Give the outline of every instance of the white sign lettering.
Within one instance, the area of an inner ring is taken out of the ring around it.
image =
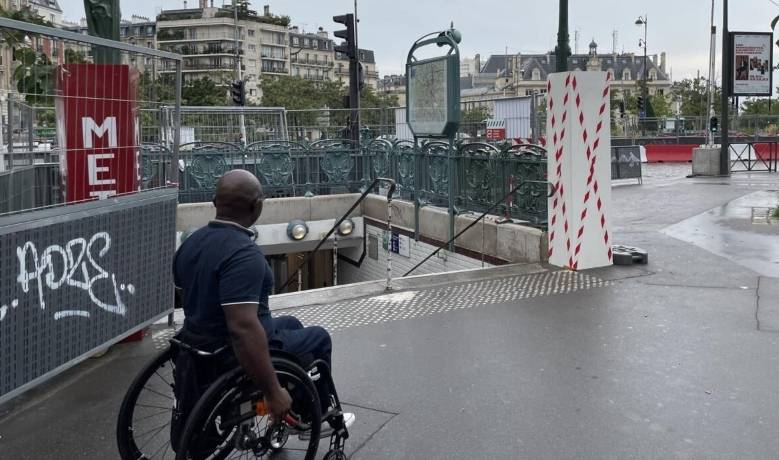
[[[108,133],[108,148],[114,148],[118,147],[117,136],[117,126],[116,117],[106,117],[104,120],[102,125],[98,126],[96,122],[90,117],[82,117],[82,126],[83,148],[93,148],[93,140],[92,135],[102,138],[104,134]]]

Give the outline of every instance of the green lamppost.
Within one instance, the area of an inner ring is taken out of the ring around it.
[[[119,0],[84,0],[85,14],[87,21],[89,35],[116,41],[120,40],[119,26],[121,19],[120,5]],[[104,47],[96,47],[95,51],[95,63],[100,64],[116,64],[120,63],[120,57],[118,52]]]
[[[571,55],[571,51],[569,42],[568,23],[568,0],[560,0],[558,37],[558,44],[555,50],[556,58],[556,72],[564,72],[568,70],[568,59]]]

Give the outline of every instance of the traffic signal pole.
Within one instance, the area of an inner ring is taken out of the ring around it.
[[[349,58],[349,105],[350,112],[349,123],[349,136],[352,141],[359,144],[360,139],[359,126],[359,100],[360,96],[359,79],[359,51],[357,47],[355,27],[356,22],[354,14],[347,14],[333,17],[334,22],[345,25],[346,29],[335,31],[333,36],[343,39],[345,43],[336,45],[333,51],[343,54]]]
[[[728,15],[728,0],[723,0],[722,55],[722,66],[721,125],[721,139],[720,166],[720,175],[726,176],[730,176],[729,124],[729,97],[731,82],[730,68],[732,64],[729,57],[730,53]]]
[[[235,71],[236,81],[240,83],[241,81],[240,43],[239,24],[238,9],[237,0],[232,0],[232,3],[234,11],[234,23],[235,55],[234,59],[235,63]],[[247,139],[244,113],[243,112],[243,106],[245,103],[245,94],[242,89],[241,106],[239,117],[240,141],[243,147],[246,147]],[[245,88],[243,84],[241,84],[241,88]]]

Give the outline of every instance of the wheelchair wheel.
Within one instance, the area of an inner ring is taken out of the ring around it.
[[[272,363],[280,383],[289,393],[293,401],[291,413],[283,424],[271,425],[269,417],[257,409],[258,403],[263,401],[262,393],[241,368],[235,369],[222,377],[208,389],[195,406],[187,422],[175,460],[238,459],[254,459],[275,458],[313,460],[318,449],[321,426],[321,410],[317,390],[306,372],[299,365],[284,359],[272,358]],[[310,438],[304,441],[298,439],[297,432],[310,430]]]
[[[175,456],[170,441],[170,426],[174,400],[173,391],[173,377],[175,368],[172,351],[168,348],[156,357],[144,367],[129,387],[121,406],[118,418],[116,435],[120,455],[123,460],[136,460],[141,458],[151,460],[172,460]]]

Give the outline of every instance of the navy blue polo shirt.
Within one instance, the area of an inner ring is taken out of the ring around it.
[[[181,244],[174,258],[174,283],[183,290],[185,320],[184,327],[195,333],[221,338],[228,338],[228,332],[223,310],[233,305],[250,303],[258,306],[258,315],[266,331],[270,330],[271,318],[267,300],[273,288],[273,277],[272,272],[260,248],[254,243],[252,231],[236,223],[216,220],[196,231]]]

